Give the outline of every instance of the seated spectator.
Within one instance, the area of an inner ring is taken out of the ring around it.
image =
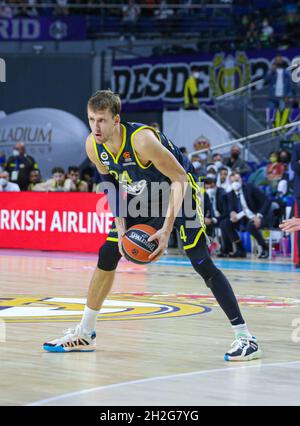
[[[217,177],[217,186],[218,188],[222,188],[226,191],[224,192],[229,192],[232,190],[230,178],[231,172],[228,170],[231,170],[227,167],[225,166],[220,169],[219,170]]]
[[[267,164],[266,173],[267,183],[271,188],[273,193],[274,191],[275,193],[279,180],[281,180],[285,171],[285,167],[284,164],[279,162],[279,153],[275,151],[274,151],[269,154],[269,163]]]
[[[260,259],[265,259],[269,257],[268,245],[261,234],[260,229],[265,226],[269,226],[273,221],[271,206],[271,201],[262,191],[250,184],[243,184],[241,176],[238,172],[233,172],[231,176],[232,191],[225,195],[225,203],[227,207],[227,218],[221,221],[220,225],[224,244],[224,251],[220,253],[220,257],[239,257],[246,258],[246,253],[241,240],[238,231],[245,230],[249,232],[256,240],[261,248]],[[236,249],[232,254],[229,253],[234,242]]]
[[[41,183],[42,181],[41,174],[39,169],[34,169],[36,170],[31,170],[29,174],[29,183],[27,189],[29,191],[34,191],[34,189],[36,185]]]
[[[226,193],[223,188],[217,188],[215,179],[211,178],[204,178],[205,191],[209,198],[209,208],[205,215],[206,232],[210,236],[214,236],[216,227],[219,227],[221,220],[225,219],[226,215],[225,201],[224,197]]]
[[[79,168],[76,166],[70,166],[68,170],[68,175],[65,183],[65,187],[71,192],[88,192],[88,185],[85,181],[80,179],[80,175]]]
[[[238,172],[242,176],[251,172],[251,168],[244,160],[240,158],[240,155],[241,151],[239,146],[237,145],[233,145],[231,149],[230,156],[229,158],[225,159],[224,164],[224,165],[229,167],[232,171],[234,171]]]
[[[179,147],[180,152],[185,156],[188,157],[188,153],[187,148],[182,146],[183,147]]]
[[[207,154],[205,153],[199,153],[201,154],[194,155],[192,156],[191,161],[196,173],[197,177],[200,178],[206,176],[206,168]]]
[[[20,190],[19,186],[16,184],[9,181],[9,174],[7,171],[4,171],[0,172],[0,192],[19,192]]]
[[[211,178],[216,180],[217,178],[217,167],[212,163],[208,164],[207,163],[206,172],[206,176],[207,178]]]
[[[29,182],[29,174],[31,170],[39,168],[34,158],[26,154],[26,145],[22,142],[17,142],[13,150],[13,155],[8,158],[6,165],[6,169],[9,173],[11,182],[17,183],[21,191],[26,190],[28,186]]]
[[[158,131],[162,131],[161,130],[159,123],[155,122],[153,122],[150,124],[150,128],[151,127]]]
[[[9,19],[13,18],[14,14],[13,8],[9,5],[7,1],[3,0],[1,1],[0,2],[0,18],[5,18]]]
[[[89,193],[90,192],[96,191],[94,181],[95,170],[93,166],[92,165],[90,166],[86,166],[82,171],[81,175],[81,179],[87,183]]]
[[[70,182],[68,182],[65,176],[65,172],[63,168],[59,167],[56,167],[52,169],[52,178],[48,180],[45,182],[40,183],[34,186],[33,191],[42,192],[69,192],[70,190]]]
[[[215,165],[216,166],[218,171],[222,168],[227,168],[230,173],[230,168],[224,165],[224,160],[223,156],[219,153],[216,153],[212,155],[212,160]]]
[[[256,24],[253,20],[249,25],[248,31],[246,35],[247,45],[249,49],[257,49],[260,47],[259,38],[259,32],[257,28]]]

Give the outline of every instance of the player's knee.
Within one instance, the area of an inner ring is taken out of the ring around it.
[[[191,260],[192,265],[197,273],[199,273],[204,280],[207,286],[207,287],[212,288],[215,277],[220,273],[220,271],[215,265],[211,259],[210,257],[200,259],[196,260],[195,259]]]
[[[104,245],[101,247],[99,251],[97,267],[102,270],[107,271],[112,271],[116,269],[119,261],[121,257],[121,255],[119,252],[118,245],[116,242],[106,241]]]

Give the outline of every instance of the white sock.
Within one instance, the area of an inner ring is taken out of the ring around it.
[[[236,325],[237,326],[232,326],[233,330],[235,334],[235,338],[237,338],[241,336],[242,335],[248,337],[252,337],[252,335],[249,331],[247,326],[245,322],[244,324]]]
[[[82,319],[80,324],[83,330],[83,332],[90,334],[94,331],[95,331],[96,327],[97,318],[99,311],[93,310],[91,309],[87,306],[85,306],[85,307]]]

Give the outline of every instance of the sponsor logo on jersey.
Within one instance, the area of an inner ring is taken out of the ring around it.
[[[104,161],[108,160],[108,158],[109,158],[107,153],[106,152],[102,152],[100,155],[101,160],[105,160]]]

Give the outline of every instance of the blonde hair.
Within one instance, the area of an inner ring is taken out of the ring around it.
[[[88,102],[88,108],[94,112],[101,111],[108,109],[112,113],[113,117],[121,113],[121,100],[118,94],[113,93],[111,90],[99,90],[91,96]]]

